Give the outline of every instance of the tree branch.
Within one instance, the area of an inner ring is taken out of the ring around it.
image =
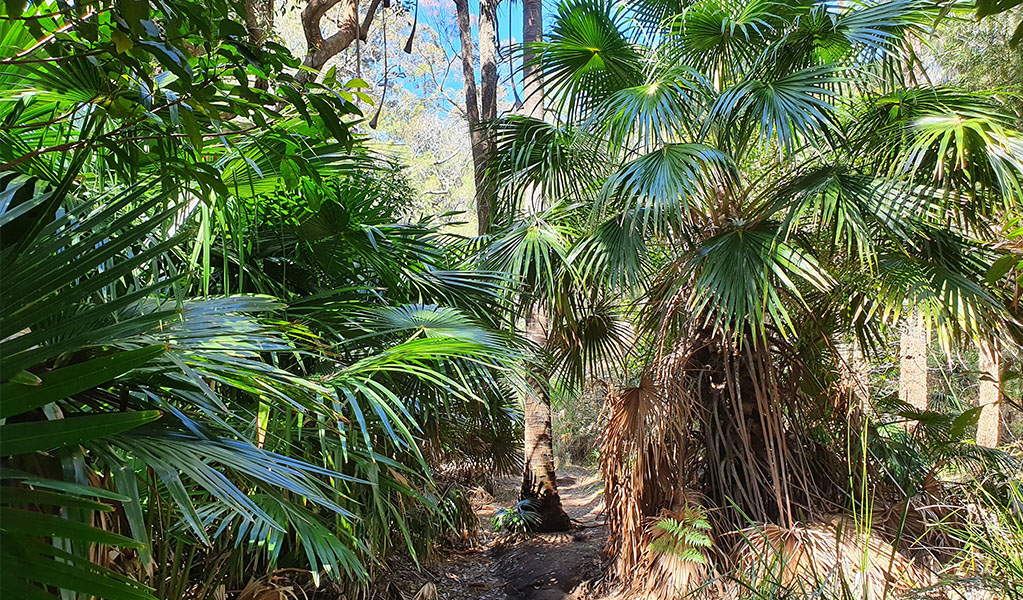
[[[333,57],[346,49],[357,39],[366,41],[370,29],[381,0],[371,0],[361,26],[359,22],[358,0],[310,0],[300,15],[307,44],[307,54],[303,64],[307,67],[318,71]],[[321,20],[328,11],[343,2],[342,13],[338,31],[326,38],[323,37],[320,25]],[[313,75],[303,70],[297,76],[298,81],[308,81]]]

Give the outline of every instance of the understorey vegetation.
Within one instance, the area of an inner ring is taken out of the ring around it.
[[[465,112],[475,230],[456,213],[422,214],[424,191],[376,133],[388,87],[387,45],[416,43],[417,4],[310,0],[301,13],[304,57],[273,30],[286,5],[218,0],[9,1],[0,10],[0,595],[14,598],[248,600],[288,597],[276,580],[335,597],[368,598],[392,592],[376,585],[395,564],[413,569],[478,540],[480,528],[495,528],[513,541],[574,527],[558,493],[556,456],[594,465],[603,476],[609,574],[589,591],[619,598],[1023,598],[1023,450],[1019,442],[1023,387],[1023,123],[1021,89],[987,59],[948,49],[972,25],[1014,65],[1023,35],[1014,1],[561,0],[556,6],[522,1],[523,43],[498,51],[497,2],[483,2],[479,29],[481,102]],[[519,501],[482,524],[472,500],[499,475],[523,476]],[[471,4],[457,1],[465,102],[476,104]],[[496,62],[506,59],[515,104],[505,111]],[[359,61],[383,70],[383,86],[362,80]],[[329,62],[355,51],[354,74]],[[398,42],[386,30],[412,15]],[[378,26],[384,48],[362,47]]]

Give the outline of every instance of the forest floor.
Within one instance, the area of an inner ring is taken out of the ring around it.
[[[513,536],[493,532],[492,520],[496,510],[513,505],[518,499],[520,478],[498,477],[493,496],[484,493],[476,503],[476,510],[480,523],[480,543],[470,550],[446,552],[437,563],[420,573],[422,584],[432,582],[437,588],[439,600],[578,600],[591,598],[607,570],[602,549],[606,540],[604,520],[603,483],[595,470],[578,467],[559,468],[558,485],[564,508],[572,519],[574,527],[570,532]],[[408,594],[408,588],[403,585],[403,595]]]

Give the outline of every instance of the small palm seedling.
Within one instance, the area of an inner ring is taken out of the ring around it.
[[[525,533],[535,528],[541,522],[541,517],[537,509],[537,501],[530,499],[519,501],[511,507],[499,509],[495,514],[493,520],[494,530],[498,532],[515,533]]]

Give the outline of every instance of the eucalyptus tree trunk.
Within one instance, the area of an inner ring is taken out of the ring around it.
[[[523,0],[523,43],[526,47],[523,54],[523,82],[524,88],[523,109],[526,116],[543,119],[544,108],[542,82],[537,72],[537,66],[533,61],[534,54],[529,45],[538,43],[542,41],[542,0]]]
[[[476,127],[483,127],[497,118],[497,93],[498,81],[497,62],[498,58],[497,21],[497,10],[500,0],[480,0],[479,31],[480,79],[480,122]],[[493,148],[489,137],[480,130],[479,134],[483,142],[483,155],[475,175],[476,192],[475,196],[478,228],[478,235],[485,235],[489,230],[494,215],[494,186],[486,170],[486,160]]]
[[[244,5],[245,13],[245,22],[249,37],[249,42],[255,46],[262,47],[273,28],[275,7],[274,0],[247,0]],[[268,90],[268,79],[260,78],[255,81],[255,88],[263,90]]]
[[[541,373],[535,368],[528,374],[533,391],[524,398],[524,467],[520,499],[535,501],[534,510],[540,515],[540,520],[533,529],[542,532],[565,531],[571,528],[571,522],[562,505],[557,487],[552,438],[552,426],[550,397]],[[541,309],[533,308],[526,315],[526,337],[539,349],[546,344],[546,319]]]
[[[996,349],[982,342],[978,347],[980,378],[978,404],[981,408],[976,437],[976,443],[981,446],[995,447],[999,444],[1001,383],[1000,372],[1000,358]]]
[[[927,366],[927,352],[929,344],[929,333],[921,315],[913,312],[909,317],[900,339],[900,365],[899,396],[900,400],[921,411],[926,410],[928,405]],[[906,423],[907,430],[912,430],[914,426],[910,423]]]
[[[482,130],[483,123],[496,118],[497,77],[496,62],[496,12],[497,0],[481,0],[481,11],[479,25],[481,68],[480,97],[477,90],[475,60],[475,47],[472,37],[468,0],[455,0],[456,22],[459,33],[466,105],[465,115],[469,128],[474,171],[475,199],[477,211],[478,232],[481,236],[486,233],[492,220],[493,206],[493,193],[486,174],[486,160],[490,150],[488,141]]]
[[[268,33],[272,30],[274,22],[274,0],[247,0],[244,5],[245,13],[245,22],[249,37],[249,42],[256,46],[262,46],[268,37]]]
[[[308,52],[302,65],[318,71],[332,58],[349,47],[357,41],[366,41],[375,14],[382,0],[370,0],[360,26],[359,19],[359,0],[308,0],[300,15]],[[321,21],[333,7],[342,4],[341,12],[336,32],[324,38]],[[299,83],[307,83],[316,76],[305,70],[301,70],[294,76]]]

